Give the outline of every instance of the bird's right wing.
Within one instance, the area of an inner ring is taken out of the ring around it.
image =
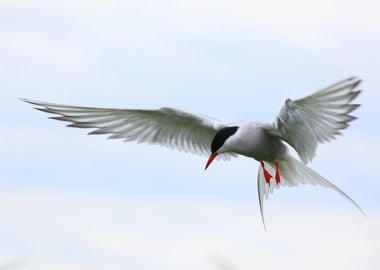
[[[121,109],[103,108],[85,107],[65,105],[25,99],[20,99],[26,102],[37,106],[36,109],[45,112],[58,115],[50,118],[63,121],[70,122],[69,127],[85,128],[94,129],[88,134],[110,134],[109,138],[114,139],[122,139],[125,141],[135,141],[139,143],[158,144],[168,147],[175,148],[179,150],[207,156],[210,152],[211,142],[217,131],[227,126],[224,124],[211,118],[201,116],[170,108],[163,108],[155,110]],[[222,154],[221,157],[227,159],[234,154]]]

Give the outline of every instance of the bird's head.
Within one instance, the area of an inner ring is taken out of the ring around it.
[[[205,167],[205,171],[206,170],[215,158],[218,155],[225,152],[228,152],[229,150],[225,143],[231,136],[235,134],[239,127],[235,126],[230,126],[232,127],[226,127],[219,130],[215,135],[211,143],[211,153]]]

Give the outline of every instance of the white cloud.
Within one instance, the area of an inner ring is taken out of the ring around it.
[[[173,30],[177,28],[189,33],[196,31],[198,35],[212,31],[227,37],[239,28],[248,33],[253,34],[250,30],[273,35],[278,37],[285,42],[290,41],[309,46],[315,49],[332,48],[341,50],[351,46],[348,41],[356,42],[359,38],[361,42],[378,41],[379,30],[377,26],[377,11],[380,7],[379,2],[369,0],[361,2],[337,0],[331,1],[321,1],[313,0],[308,2],[297,0],[282,1],[278,0],[260,1],[248,1],[244,0],[232,1],[201,0],[191,1],[182,0],[178,1],[116,1],[48,1],[44,0],[34,1],[21,0],[17,1],[2,2],[7,8],[22,5],[38,10],[52,10],[59,13],[74,16],[75,22],[82,30],[86,29],[97,35],[99,39],[109,38],[113,40],[126,41],[135,49],[152,47],[151,41],[155,42],[155,47],[160,45],[159,32],[149,31],[149,29],[157,29],[157,26],[167,26]]]
[[[365,220],[361,217],[342,212],[337,213],[335,208],[309,210],[301,206],[296,209],[278,207],[269,219],[269,232],[265,234],[258,216],[251,206],[239,203],[207,200],[181,200],[114,197],[114,195],[73,193],[50,190],[30,191],[2,191],[0,198],[0,209],[2,213],[2,240],[0,247],[4,258],[18,256],[29,259],[26,269],[51,269],[55,264],[61,267],[57,269],[101,269],[106,266],[110,269],[195,269],[215,269],[215,258],[224,258],[241,269],[263,268],[268,269],[319,269],[323,268],[344,269],[356,269],[360,265],[369,270],[376,270],[380,265],[377,253],[380,237],[378,230],[380,218],[376,215]]]
[[[44,32],[24,31],[26,30],[17,31],[15,28],[11,31],[6,31],[2,30],[0,34],[5,42],[0,43],[0,50],[4,57],[12,57],[17,56],[26,61],[39,62],[49,65],[53,64],[68,65],[77,64],[82,54],[74,47],[66,46],[63,44],[55,44]]]
[[[266,52],[264,59],[257,59],[260,53],[253,54],[247,59],[261,63],[259,68],[255,62],[236,63],[224,60],[207,59],[209,48],[203,52],[204,47],[211,46],[218,50],[218,43],[225,47],[232,43],[238,52],[243,44],[252,47],[252,51],[266,48],[253,44],[265,39],[262,43],[276,44],[271,48],[279,52],[289,50],[289,44],[293,48],[307,51],[309,55],[320,55],[326,66],[335,66],[346,76],[351,72],[366,76],[370,69],[374,78],[378,69],[376,63],[379,31],[376,11],[379,7],[378,1],[363,1],[359,7],[355,1],[278,1],[274,0],[266,1],[165,1],[53,1],[39,0],[35,1],[22,0],[18,1],[2,1],[3,7],[17,17],[19,5],[28,10],[21,22],[11,22],[1,27],[0,36],[3,41],[0,45],[0,57],[8,59],[11,64],[0,65],[0,75],[10,86],[14,80],[21,89],[34,88],[37,93],[43,88],[51,94],[54,90],[63,96],[65,83],[72,87],[80,83],[87,96],[92,93],[86,87],[95,88],[103,83],[102,88],[126,86],[122,89],[139,89],[143,83],[128,84],[135,75],[134,71],[141,69],[139,74],[152,70],[149,76],[157,76],[156,80],[163,79],[159,70],[167,74],[166,79],[175,85],[167,83],[164,88],[174,87],[171,91],[160,89],[160,84],[156,84],[158,89],[151,92],[168,91],[169,95],[175,95],[182,85],[177,81],[167,78],[178,70],[183,74],[197,71],[216,77],[209,80],[218,80],[221,76],[241,78],[233,72],[251,77],[261,70],[276,70],[276,54],[269,63],[263,63],[274,54]],[[235,51],[227,49],[219,54],[222,59],[227,55],[232,58]],[[231,64],[242,67],[238,69],[231,68]],[[113,77],[106,77],[114,72],[118,73]],[[278,61],[290,61],[286,58]],[[202,87],[201,83],[193,87]],[[186,95],[192,96],[189,90]],[[154,84],[146,87],[152,88]]]
[[[60,40],[52,37],[55,34],[36,29],[28,29],[28,27],[12,27],[6,28],[2,27],[0,30],[0,36],[3,41],[0,45],[0,58],[2,62],[0,69],[0,75],[3,79],[4,83],[10,84],[14,82],[13,88],[22,86],[24,89],[26,85],[30,89],[47,87],[51,91],[61,84],[65,82],[66,78],[72,79],[79,76],[83,79],[88,79],[94,76],[94,71],[91,65],[91,58],[83,44],[77,44],[74,42]]]

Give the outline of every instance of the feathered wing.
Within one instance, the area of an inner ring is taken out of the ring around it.
[[[37,106],[36,109],[45,112],[58,115],[50,118],[63,121],[70,122],[69,127],[85,128],[94,129],[88,134],[109,134],[111,139],[122,139],[125,141],[135,141],[139,143],[157,144],[196,154],[204,155],[208,155],[210,152],[211,141],[219,129],[227,126],[222,123],[210,118],[196,115],[170,108],[163,108],[155,110],[121,109],[85,107],[57,104],[25,99],[20,99],[24,101]],[[234,154],[221,154],[222,158],[228,159]]]
[[[311,169],[301,162],[293,158],[289,155],[282,159],[279,164],[280,168],[281,180],[280,185],[276,185],[273,180],[269,186],[266,182],[263,174],[263,170],[261,166],[259,166],[258,177],[258,193],[260,208],[261,215],[263,223],[265,229],[264,212],[264,199],[268,199],[269,194],[273,193],[274,190],[285,186],[291,187],[301,185],[301,184],[306,185],[306,184],[317,185],[324,187],[329,188],[337,192],[351,203],[365,216],[364,212],[356,202],[340,189],[332,183]],[[274,162],[264,162],[266,169],[273,175],[275,175],[275,166]]]
[[[360,94],[361,90],[355,90],[362,80],[352,77],[330,86],[302,99],[294,100],[287,99],[278,116],[274,124],[274,133],[281,137],[295,149],[303,162],[307,163],[312,160],[315,155],[318,143],[323,143],[335,138],[336,136],[341,134],[340,131],[348,127],[350,122],[357,118],[349,114],[361,105],[350,103]]]

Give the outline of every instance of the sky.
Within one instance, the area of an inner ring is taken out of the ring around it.
[[[87,269],[170,270],[331,269],[380,269],[380,259],[377,252],[380,248],[380,206],[377,153],[380,148],[380,130],[375,118],[379,114],[380,84],[380,53],[379,2],[368,0],[295,1],[189,0],[124,1],[78,0],[0,0],[0,112],[3,116],[0,122],[0,269],[57,270]],[[108,140],[103,136],[87,136],[85,130],[67,128],[60,122],[47,119],[47,115],[18,100],[18,97],[75,105],[123,108],[147,108],[172,107],[213,117],[228,122],[244,120],[273,121],[286,98],[300,98],[351,75],[363,78],[363,92],[357,100],[363,105],[354,113],[359,119],[336,140],[319,146],[317,155],[310,166],[349,194],[367,213],[366,219],[350,204],[332,191],[319,187],[282,188],[274,193],[265,204],[267,232],[263,229],[259,212],[256,184],[258,162],[241,156],[229,162],[217,162],[204,172],[206,158],[155,146]]]

